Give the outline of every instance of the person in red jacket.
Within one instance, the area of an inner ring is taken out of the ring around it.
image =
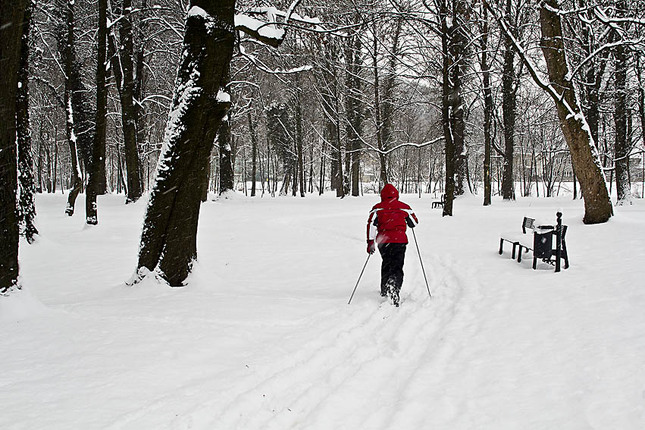
[[[389,294],[394,306],[399,306],[399,295],[403,280],[403,269],[406,247],[408,240],[406,233],[406,226],[413,228],[418,224],[418,220],[410,206],[398,200],[399,196],[398,190],[392,184],[386,184],[381,191],[381,202],[375,205],[370,212],[367,225],[367,253],[373,254],[377,245],[382,258],[381,273],[381,296],[385,297]]]

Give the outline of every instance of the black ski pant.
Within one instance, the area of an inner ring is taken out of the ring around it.
[[[405,253],[407,244],[401,243],[384,243],[377,246],[382,257],[381,274],[381,295],[386,296],[390,289],[399,292],[403,282],[403,269]]]

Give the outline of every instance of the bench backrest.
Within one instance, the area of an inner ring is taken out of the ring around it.
[[[533,230],[534,229],[534,225],[535,219],[526,217],[524,217],[523,220],[522,225],[522,229],[523,233],[526,233],[526,230],[529,229]]]

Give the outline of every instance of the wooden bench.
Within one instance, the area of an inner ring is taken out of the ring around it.
[[[539,258],[544,262],[554,265],[556,273],[560,271],[560,260],[564,259],[565,263],[564,267],[566,270],[569,266],[569,262],[566,244],[566,238],[567,226],[562,224],[562,215],[559,211],[556,215],[557,218],[555,227],[551,225],[535,225],[535,219],[524,217],[522,228],[523,234],[503,234],[500,240],[499,254],[503,254],[503,243],[508,242],[513,245],[512,256],[514,260],[517,249],[517,261],[521,262],[523,252],[533,252],[533,269],[537,269],[537,262]],[[532,235],[526,234],[528,230],[532,231]],[[555,236],[555,248],[553,241]]]
[[[446,199],[446,195],[442,193],[441,198],[439,201],[433,201],[431,206],[432,208],[433,209],[441,207],[444,207]]]

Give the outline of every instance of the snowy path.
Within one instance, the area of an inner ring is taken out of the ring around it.
[[[240,199],[205,204],[200,224],[199,247],[200,259],[188,288],[170,289],[147,282],[133,290],[122,285],[133,269],[143,204],[127,207],[111,196],[102,205],[102,224],[92,230],[62,216],[63,199],[45,196],[40,211],[42,242],[22,252],[23,274],[28,293],[21,299],[22,315],[0,317],[9,328],[1,353],[0,402],[8,406],[0,416],[1,428],[212,429],[375,429],[641,429],[645,423],[645,329],[643,280],[645,251],[631,232],[645,227],[644,206],[631,207],[606,226],[581,227],[579,202],[557,201],[567,206],[572,269],[556,275],[546,265],[536,272],[496,254],[497,234],[504,225],[518,225],[523,214],[553,218],[553,201],[528,201],[509,206],[499,203],[485,212],[476,199],[460,201],[457,216],[449,220],[428,209],[430,200],[407,199],[422,220],[416,232],[433,296],[429,300],[414,244],[408,248],[401,308],[394,308],[377,295],[379,257],[372,257],[351,306],[346,304],[364,260],[364,221],[373,199]],[[601,236],[609,247],[616,242],[612,259],[598,259],[591,244]]]

